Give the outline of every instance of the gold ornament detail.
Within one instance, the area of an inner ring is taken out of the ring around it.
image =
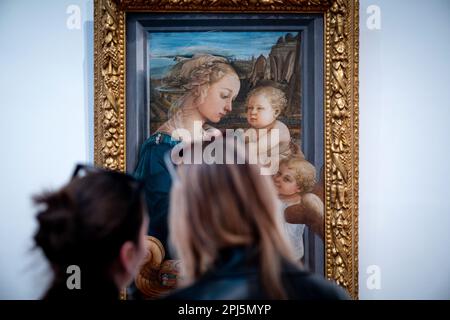
[[[109,0],[102,0],[95,3],[95,76],[95,95],[96,99],[95,118],[96,131],[95,134],[95,163],[111,170],[125,170],[125,121],[124,98],[125,87],[124,78],[124,14],[117,8],[117,4],[113,1]]]
[[[118,0],[121,10],[130,11],[188,11],[222,11],[229,12],[244,11],[248,12],[253,11],[300,11],[322,11],[329,7],[332,0]]]
[[[353,73],[357,67],[358,33],[357,20],[358,2],[348,0],[335,0],[326,14],[325,54],[326,84],[326,126],[325,141],[327,194],[326,205],[326,274],[328,278],[333,279],[340,285],[346,288],[355,299],[358,295],[357,284],[357,207],[357,163],[358,159],[357,150],[357,120],[358,116],[357,101],[357,73]]]

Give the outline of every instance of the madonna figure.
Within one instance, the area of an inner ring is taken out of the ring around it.
[[[150,219],[149,235],[155,237],[160,240],[166,252],[166,259],[170,257],[167,240],[169,235],[168,224],[168,218],[169,194],[171,186],[171,178],[168,170],[165,165],[164,156],[181,141],[177,133],[177,129],[184,129],[189,132],[191,137],[205,137],[210,131],[206,122],[217,123],[228,113],[232,110],[232,103],[240,89],[240,81],[236,72],[225,58],[209,55],[200,55],[183,61],[175,65],[165,81],[167,85],[181,89],[185,92],[171,107],[169,113],[169,119],[150,136],[143,144],[141,148],[137,167],[134,174],[145,181],[145,195],[149,211]]]

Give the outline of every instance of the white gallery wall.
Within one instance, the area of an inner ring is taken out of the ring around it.
[[[46,269],[39,254],[29,254],[32,247],[32,235],[36,226],[34,217],[35,211],[31,203],[31,195],[44,189],[56,188],[68,180],[75,163],[93,160],[93,135],[89,128],[92,123],[92,91],[88,84],[93,82],[93,61],[88,42],[91,38],[93,17],[92,2],[80,1],[68,1],[0,0],[0,7],[0,134],[1,156],[0,164],[0,298],[36,298],[40,296],[48,279]],[[67,8],[71,5],[79,6],[82,19],[79,29],[67,29]]]
[[[450,19],[450,0],[401,0],[365,1],[361,3],[360,68],[360,243],[359,249],[360,263],[360,297],[370,299],[415,299],[450,298],[450,256],[447,249],[450,244],[450,187],[448,183],[450,176],[450,150],[448,140],[450,136]],[[381,10],[381,30],[371,30],[367,28],[367,18],[371,22],[367,9],[370,5],[377,5]],[[372,265],[378,266],[381,273],[381,289],[369,290],[367,283],[367,269]]]
[[[360,299],[450,299],[450,256],[447,249],[450,244],[450,148],[447,140],[450,136],[450,48],[450,0],[360,0],[360,230],[359,235]],[[93,22],[92,1],[34,0],[0,0],[0,144],[2,148],[0,162],[0,299],[34,299],[41,295],[49,278],[46,265],[40,255],[32,249],[32,236],[36,226],[31,195],[46,188],[55,188],[66,182],[76,162],[93,161]]]

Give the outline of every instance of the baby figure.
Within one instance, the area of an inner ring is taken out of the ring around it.
[[[274,183],[278,193],[279,198],[282,203],[284,228],[294,248],[297,260],[299,260],[303,257],[304,253],[303,234],[305,225],[307,225],[315,232],[323,237],[323,216],[324,208],[321,199],[311,192],[315,186],[316,172],[314,166],[303,158],[298,156],[291,156],[280,161],[278,173],[273,176]]]
[[[246,131],[247,142],[249,145],[253,144],[253,150],[257,150],[258,160],[262,159],[263,165],[267,164],[265,160],[270,157],[272,161],[278,161],[288,155],[291,137],[288,127],[282,122],[277,119],[287,105],[287,100],[285,95],[282,90],[271,86],[261,86],[251,91],[248,95],[246,100],[247,110],[247,120],[251,128]],[[271,173],[276,174],[276,171]]]

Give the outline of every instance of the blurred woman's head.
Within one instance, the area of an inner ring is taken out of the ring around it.
[[[96,171],[81,177],[75,177],[66,185],[56,192],[48,192],[35,197],[35,203],[41,206],[37,216],[38,228],[34,238],[37,247],[40,247],[47,258],[54,272],[54,283],[50,290],[57,288],[63,289],[68,276],[66,272],[68,266],[75,265],[79,267],[81,272],[81,291],[88,295],[91,291],[102,291],[101,286],[107,283],[116,287],[117,291],[130,283],[134,276],[141,261],[145,255],[144,244],[147,230],[148,220],[139,183],[128,176],[117,172]]]
[[[266,290],[276,298],[285,297],[280,280],[280,266],[282,259],[293,261],[290,247],[281,230],[281,219],[279,211],[279,204],[272,181],[268,176],[261,175],[259,167],[244,160],[244,164],[183,164],[178,167],[178,178],[173,183],[171,194],[170,217],[170,234],[172,243],[176,252],[182,261],[184,276],[187,284],[197,279],[212,267],[218,256],[220,250],[237,246],[243,246],[257,248],[261,270],[263,284]],[[229,146],[223,153],[234,159],[244,158],[236,149]],[[195,145],[191,145],[191,149],[195,149]]]

